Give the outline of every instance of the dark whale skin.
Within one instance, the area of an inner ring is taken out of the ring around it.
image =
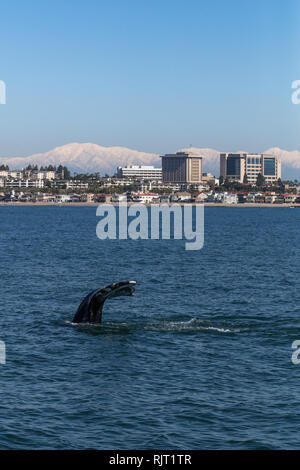
[[[72,322],[75,323],[101,323],[102,319],[102,312],[104,303],[107,299],[116,297],[121,296],[132,296],[135,291],[135,281],[121,281],[123,282],[114,283],[108,286],[103,288],[97,289],[91,292],[84,298],[79,306],[75,315]]]

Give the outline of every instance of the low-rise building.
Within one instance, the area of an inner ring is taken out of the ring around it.
[[[255,197],[255,203],[260,204],[261,204],[265,203],[265,195],[261,194],[256,194]]]
[[[112,203],[116,203],[127,202],[127,194],[112,194],[111,197],[111,201]]]
[[[246,203],[255,203],[255,194],[250,193],[250,195],[249,193],[246,197]]]
[[[284,195],[280,194],[279,193],[276,197],[275,202],[277,204],[284,204],[285,202],[285,200]]]
[[[223,193],[222,203],[223,202],[225,204],[237,204],[238,202],[238,195],[234,193]]]
[[[190,192],[176,192],[174,196],[171,197],[172,201],[190,201],[192,197]]]
[[[295,202],[297,197],[295,194],[290,194],[291,193],[287,194],[283,194],[284,200],[285,203],[289,203],[291,204]]]
[[[11,180],[6,180],[4,184],[6,188],[36,188],[40,189],[44,188],[44,182],[43,180],[25,179],[15,179]]]
[[[159,199],[159,195],[155,194],[134,193],[133,192],[132,197],[133,202],[142,203],[151,203],[157,201],[158,203]]]
[[[66,182],[66,189],[76,190],[84,190],[88,189],[88,185],[89,186],[87,182],[83,182],[79,180],[69,180],[67,181]]]
[[[86,199],[86,202],[89,203],[90,203],[94,202],[95,194],[89,193],[88,193],[84,195]]]
[[[71,197],[70,195],[60,194],[61,195],[56,195],[55,198],[55,202],[58,203],[64,203],[71,202]]]
[[[272,204],[274,203],[276,199],[276,195],[274,194],[266,194],[265,197],[265,203]]]
[[[162,170],[161,168],[157,168],[153,166],[144,166],[130,165],[132,166],[118,167],[117,170],[117,177],[120,178],[125,178],[148,179],[157,179],[161,180],[162,178]]]
[[[32,174],[32,175],[38,179],[50,180],[54,180],[56,175],[56,172],[51,170],[41,170],[37,171],[33,171]]]
[[[7,177],[9,178],[16,179],[22,179],[23,177],[23,170],[11,170],[13,171],[8,171]]]
[[[170,195],[168,194],[164,194],[159,197],[159,202],[163,204],[169,203],[170,201]]]
[[[94,197],[94,202],[101,203],[110,203],[112,200],[112,195],[110,194],[103,194],[99,193],[101,194],[95,194]]]
[[[197,195],[195,199],[195,202],[200,204],[207,200],[207,194],[205,193],[201,193]]]

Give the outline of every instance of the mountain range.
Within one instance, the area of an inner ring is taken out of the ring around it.
[[[106,147],[90,143],[71,143],[53,149],[45,153],[41,153],[23,157],[0,158],[0,164],[7,164],[12,169],[23,168],[30,164],[37,164],[38,166],[55,165],[62,165],[66,166],[73,172],[79,173],[86,172],[100,172],[101,175],[114,175],[118,166],[133,165],[153,165],[158,167],[162,164],[158,154],[142,152],[124,147]],[[289,151],[274,147],[266,150],[262,153],[272,154],[282,159],[282,177],[292,179],[300,178],[300,150]],[[203,156],[203,171],[212,173],[219,177],[219,159],[220,151],[208,148],[199,148],[193,147],[186,149],[179,149],[197,153]]]

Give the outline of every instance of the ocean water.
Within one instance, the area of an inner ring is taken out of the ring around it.
[[[292,342],[300,338],[300,210],[268,208],[205,208],[205,245],[201,251],[185,251],[183,240],[99,241],[95,232],[97,221],[95,207],[0,207],[1,220],[0,243],[1,264],[0,339],[6,343],[7,365],[0,365],[0,449],[277,449],[300,448],[300,367],[291,362]],[[130,279],[137,280],[136,296],[110,300],[105,304],[102,326],[74,326],[71,321],[79,303],[88,292],[116,281]]]

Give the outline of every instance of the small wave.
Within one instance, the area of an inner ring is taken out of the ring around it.
[[[235,330],[228,329],[213,327],[208,327],[203,329],[212,330],[213,330],[224,333],[234,333],[239,332],[241,331],[237,329]]]
[[[186,332],[209,331],[215,331],[221,333],[237,333],[241,331],[237,329],[232,329],[219,327],[215,326],[204,326],[202,320],[192,319],[185,322],[159,322],[145,325],[144,329],[151,330],[167,331],[182,332]]]
[[[122,322],[118,323],[112,322],[102,322],[101,324],[85,323],[78,324],[70,321],[65,321],[63,325],[75,327],[80,330],[91,332],[106,333],[104,334],[113,333],[128,333],[139,330],[170,332],[195,332],[199,331],[203,332],[207,331],[229,334],[239,333],[243,330],[238,329],[215,326],[206,320],[202,320],[197,318],[191,318],[190,320],[182,321],[174,321],[170,320],[166,321],[144,322]]]

